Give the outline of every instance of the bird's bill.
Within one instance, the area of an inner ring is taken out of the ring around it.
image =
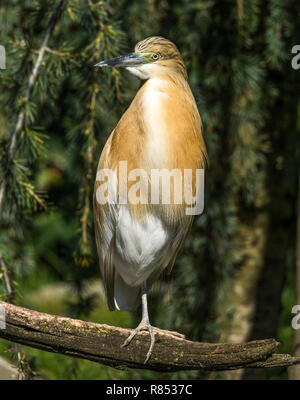
[[[112,67],[134,67],[142,64],[146,62],[146,61],[140,53],[133,53],[102,61],[94,65],[96,67],[107,67],[105,66]]]

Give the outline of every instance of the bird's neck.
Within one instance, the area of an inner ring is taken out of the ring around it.
[[[161,134],[166,126],[170,127],[172,125],[168,119],[174,119],[182,117],[185,114],[194,113],[198,114],[198,112],[195,101],[187,81],[182,74],[170,74],[166,73],[151,77],[151,78],[143,82],[134,100],[134,102],[138,105],[138,109],[142,116],[150,133]]]
[[[149,110],[155,111],[156,117],[163,112],[163,107],[178,106],[181,101],[185,101],[184,99],[194,102],[194,99],[189,87],[188,83],[182,74],[172,74],[167,72],[163,74],[158,74],[146,80],[142,81],[139,89],[134,100],[138,103],[144,115],[148,113]]]
[[[194,99],[187,82],[184,77],[176,76],[171,77],[167,74],[155,76],[145,81],[139,90],[134,100],[135,114],[143,127],[143,131],[145,135],[144,148],[144,154],[148,159],[153,168],[160,168],[173,162],[167,159],[175,157],[171,150],[175,143],[180,144],[184,140],[185,132],[184,121],[191,121],[193,113],[198,115],[198,113]],[[182,125],[182,129],[177,129]]]
[[[194,98],[186,80],[178,78],[173,79],[166,75],[159,75],[146,80],[140,88],[127,111],[123,115],[112,135],[110,151],[113,156],[108,168],[115,168],[116,160],[127,160],[128,171],[140,168],[146,171],[165,168],[170,170],[177,169],[188,169],[203,168],[205,160],[205,145],[201,133],[201,121]]]
[[[155,82],[159,82],[164,83],[165,88],[170,87],[168,88],[174,87],[183,89],[189,88],[188,82],[187,81],[185,77],[182,73],[174,72],[171,70],[166,70],[166,71],[159,73],[156,74],[145,80],[141,80],[141,83],[140,88],[141,88],[145,85],[151,85],[151,83]]]

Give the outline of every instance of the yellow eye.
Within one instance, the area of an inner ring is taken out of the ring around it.
[[[152,59],[155,60],[159,59],[160,55],[158,53],[154,53],[152,56]]]

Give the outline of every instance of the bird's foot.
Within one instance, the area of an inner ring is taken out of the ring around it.
[[[142,320],[138,326],[138,327],[134,329],[130,335],[121,346],[122,348],[128,345],[137,334],[139,332],[143,330],[148,330],[150,335],[150,345],[144,364],[146,364],[150,358],[154,347],[155,341],[155,336],[153,327],[150,324],[149,320]]]

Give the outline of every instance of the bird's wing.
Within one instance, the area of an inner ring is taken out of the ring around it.
[[[184,227],[184,228],[180,227],[177,232],[175,238],[174,242],[172,244],[173,247],[172,256],[169,263],[166,268],[167,275],[168,274],[170,274],[174,265],[176,259],[178,254],[181,250],[184,244],[187,235],[191,227],[194,218],[191,216],[188,220],[188,221]]]
[[[107,211],[107,209],[98,205],[94,198],[94,215],[95,237],[98,255],[99,257],[99,263],[107,300],[108,306],[111,312],[115,309],[114,298],[114,280],[115,276],[114,259],[115,237],[115,228],[110,213],[117,213],[117,209],[112,211],[110,206]]]
[[[116,223],[118,216],[118,204],[100,204],[97,200],[97,191],[101,183],[96,180],[94,188],[93,207],[94,205],[94,218],[95,238],[97,250],[99,258],[99,263],[109,309],[112,311],[115,309],[114,296],[114,283],[115,277],[114,258],[114,254],[116,230]],[[111,139],[113,134],[113,131],[112,134],[108,140],[104,148],[99,161],[98,170],[106,167],[106,158],[110,148]]]

